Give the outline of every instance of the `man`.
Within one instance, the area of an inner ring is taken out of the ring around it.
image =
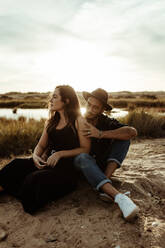
[[[84,129],[82,131],[84,135],[91,138],[91,151],[90,155],[84,153],[76,156],[75,161],[75,166],[81,171],[93,188],[99,191],[101,196],[108,200],[112,199],[116,203],[117,203],[123,215],[126,220],[132,219],[137,213],[139,209],[133,202],[131,199],[124,194],[122,194],[116,189],[112,185],[111,177],[115,170],[120,167],[127,153],[129,148],[130,142],[129,140],[137,135],[136,129],[125,125],[120,123],[116,120],[109,117],[102,113],[106,110],[110,110],[113,108],[108,103],[108,95],[106,91],[99,88],[91,93],[83,92],[83,96],[87,102],[86,117],[85,115],[87,121],[84,125]]]

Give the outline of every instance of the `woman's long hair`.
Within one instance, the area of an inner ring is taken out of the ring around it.
[[[75,91],[71,86],[67,85],[60,85],[55,88],[58,89],[61,97],[61,99],[64,103],[64,111],[65,117],[68,121],[68,125],[74,126],[73,125],[74,123],[80,114],[80,106],[78,98]],[[60,118],[60,116],[58,112],[56,110],[56,112],[52,114],[51,112],[50,117],[50,118],[48,121],[47,129],[48,135],[49,135],[54,128],[58,125]]]

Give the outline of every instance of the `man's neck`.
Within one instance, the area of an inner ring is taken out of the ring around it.
[[[97,116],[93,118],[88,118],[86,117],[87,122],[88,122],[93,125],[96,126],[98,121],[99,116]]]

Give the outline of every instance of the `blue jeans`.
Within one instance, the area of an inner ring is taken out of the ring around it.
[[[104,172],[100,168],[97,162],[97,158],[96,156],[96,161],[91,155],[84,153],[80,153],[82,154],[77,155],[74,160],[75,167],[79,170],[80,170],[87,180],[90,185],[94,188],[99,191],[100,187],[104,185],[106,183],[111,183],[111,180],[105,176]],[[102,164],[104,163],[105,167],[106,167],[108,162],[112,161],[117,162],[119,168],[124,159],[125,158],[129,148],[130,142],[129,140],[115,140],[112,144],[110,148],[108,148],[103,157]]]

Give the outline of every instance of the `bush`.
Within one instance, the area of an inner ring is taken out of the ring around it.
[[[165,118],[162,116],[158,114],[150,114],[142,110],[136,111],[136,110],[135,111],[131,111],[128,115],[122,118],[120,118],[120,121],[136,128],[138,133],[138,137],[151,138],[158,138],[165,137],[165,128],[164,130],[165,124]]]
[[[37,121],[33,119],[29,119],[28,121],[23,117],[24,118],[19,118],[19,120],[14,120],[10,119],[0,118],[0,157],[9,156],[12,154],[15,155],[24,154],[28,154],[32,152],[38,142],[43,130],[44,125],[45,121],[44,119]]]

